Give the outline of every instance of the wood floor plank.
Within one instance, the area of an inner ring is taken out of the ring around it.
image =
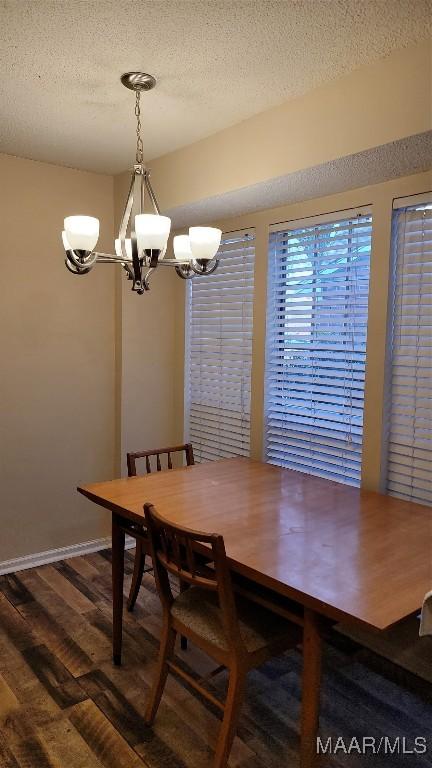
[[[110,573],[110,566],[105,559],[99,558],[105,564],[105,572],[103,573],[90,564],[92,575],[88,577],[80,573],[77,561],[82,561],[82,558],[75,558],[70,560],[56,563],[54,566],[63,576],[69,580],[74,587],[90,600],[93,608],[104,605],[111,611],[112,599],[112,595]],[[130,577],[125,578],[125,595],[128,594]]]
[[[74,566],[73,561],[60,561],[54,565],[55,569],[65,578],[69,581],[78,592],[90,601],[90,606],[87,606],[85,612],[93,608],[102,600],[110,601],[111,593],[109,586],[96,570],[92,568],[93,573],[91,577],[82,575]],[[80,558],[73,559],[80,561]]]
[[[19,582],[31,593],[34,598],[50,615],[54,617],[58,624],[69,633],[70,628],[83,621],[80,612],[75,610],[72,606],[67,603],[46,580],[42,578],[39,572],[40,569],[30,569],[19,573]]]
[[[31,594],[16,574],[0,575],[0,590],[13,606],[20,605],[33,599]]]
[[[111,567],[109,562],[105,558],[101,557],[100,552],[94,552],[96,553],[91,553],[85,556],[85,561],[93,567],[100,575],[105,576],[111,572]]]
[[[5,734],[3,734],[0,725],[0,764],[1,768],[19,768],[19,765],[9,746],[8,745]]]
[[[53,761],[40,739],[38,735],[38,727],[30,709],[21,705],[18,710],[14,711],[0,730],[0,756],[5,755],[5,762],[7,766],[23,768],[40,768],[59,768],[57,762]],[[51,719],[45,720],[41,726],[57,721],[57,716],[53,715]],[[3,763],[0,764],[3,768]]]
[[[395,684],[380,676],[359,661],[360,653],[348,665],[343,663],[343,657],[341,653],[330,648],[327,653],[329,673],[336,678],[338,690],[342,696],[346,689],[346,685],[348,681],[350,691],[353,687],[356,691],[355,699],[360,698],[373,702],[373,706],[383,710],[396,721],[398,716],[403,715],[407,722],[414,723],[419,728],[427,721],[430,714],[430,708],[429,704],[432,700],[432,686],[428,686],[430,694],[426,700],[412,695],[410,691],[399,685],[397,698],[394,697]]]
[[[48,753],[60,768],[103,768],[103,765],[73,725],[68,717],[63,717],[58,720],[52,722],[45,725],[43,729],[39,730],[37,735]]]
[[[61,765],[56,758],[51,756],[42,742],[37,736],[32,736],[27,739],[16,742],[12,747],[13,754],[20,768],[60,768]]]
[[[13,714],[19,710],[20,706],[19,702],[12,689],[0,673],[0,729],[5,727]]]
[[[111,565],[112,561],[110,548],[86,556],[91,564],[98,569],[100,573],[105,576],[107,573],[111,573]],[[133,561],[134,563],[133,554],[128,550],[126,550],[124,559],[125,565],[125,575],[131,575],[133,568]]]
[[[84,578],[90,581],[98,575],[98,570],[91,564],[87,558],[78,556],[79,557],[74,557],[64,561],[60,561],[64,566],[68,566],[72,568],[79,574]]]
[[[93,700],[127,742],[133,747],[148,737],[150,730],[144,723],[143,719],[133,705],[112,681],[99,669],[88,674],[79,680],[80,685],[86,692],[88,697]]]
[[[105,768],[142,768],[147,764],[128,744],[125,739],[121,736],[108,719],[93,701],[86,701],[72,708],[69,714],[70,721],[86,742],[90,749]]]
[[[133,572],[134,556],[129,550],[125,550],[124,557],[125,570],[125,574],[129,574]],[[111,549],[101,550],[98,554],[100,559],[105,560],[108,565],[109,569],[111,569],[112,560],[112,556]]]
[[[18,607],[20,614],[38,639],[38,643],[42,642],[59,660],[72,675],[77,677],[87,673],[94,667],[94,662],[73,639],[66,632],[44,608],[39,603],[32,601]]]
[[[61,709],[65,709],[86,699],[86,694],[77,681],[60,662],[49,650],[46,646],[41,645],[23,650],[23,656],[27,663],[46,690],[51,697]]]
[[[27,602],[21,604],[16,607],[9,602],[5,597],[0,602],[0,643],[2,637],[4,642],[10,642],[19,650],[38,644],[39,642],[38,636],[33,632],[31,627],[20,612],[20,608],[31,604]]]
[[[144,723],[145,708],[149,689],[144,680],[126,669],[122,671],[110,665],[105,665],[103,671],[89,674],[79,682],[115,727],[135,750],[142,755],[147,763],[158,768],[183,768],[211,763],[210,752],[202,732],[200,739],[186,721],[182,721],[173,708],[163,705],[169,716],[160,718],[159,729],[150,729]],[[178,732],[182,733],[182,740],[179,744]],[[188,748],[188,763],[184,758]]]
[[[0,673],[6,683],[13,692],[20,705],[18,713],[21,719],[21,725],[38,726],[47,721],[58,716],[60,709],[47,690],[27,663],[21,652],[16,649],[12,644],[2,642],[0,650]]]
[[[107,654],[111,655],[111,644],[106,637],[89,623],[83,614],[73,609],[38,573],[27,571],[23,577],[26,586],[37,594],[38,602],[49,616],[53,618],[63,633],[68,635],[91,661],[93,667],[106,658]],[[90,608],[94,607],[89,602]]]
[[[147,638],[134,621],[125,617],[124,624],[124,636],[128,638],[127,646],[125,649],[125,663],[132,663],[139,660],[144,661],[151,650]],[[97,610],[89,611],[85,616],[90,626],[95,629],[103,635],[106,643],[111,647],[112,637],[112,610],[105,605]]]
[[[75,588],[71,581],[64,576],[60,569],[50,565],[46,565],[37,569],[36,572],[71,608],[79,613],[83,613],[91,609],[93,606],[92,602],[82,592]]]

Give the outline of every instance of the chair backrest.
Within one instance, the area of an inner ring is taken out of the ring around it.
[[[169,610],[174,600],[168,574],[174,575],[187,584],[217,593],[227,639],[235,649],[244,652],[244,646],[239,627],[230,572],[227,560],[223,536],[216,534],[206,534],[169,523],[160,517],[151,503],[147,503],[143,506],[150,543],[156,582],[164,610]]]
[[[193,448],[191,443],[171,447],[138,452],[134,453],[127,453],[127,460],[128,476],[133,477],[137,475],[136,462],[137,459],[145,459],[145,470],[147,474],[153,471],[160,471],[173,468],[172,454],[184,453],[187,466],[194,465],[194,459]]]

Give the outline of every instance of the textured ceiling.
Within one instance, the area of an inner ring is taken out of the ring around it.
[[[432,131],[414,136],[324,164],[221,195],[188,205],[180,206],[164,212],[172,218],[173,228],[178,229],[189,226],[192,220],[195,224],[207,223],[261,210],[333,194],[360,187],[378,183],[402,176],[432,169]]]
[[[0,151],[69,166],[112,173],[122,171],[133,163],[134,126],[132,93],[120,86],[119,77],[123,71],[141,69],[157,76],[157,88],[143,97],[145,112],[143,121],[145,156],[150,159],[197,140],[338,77],[427,36],[432,26],[432,0],[219,0],[0,0]]]

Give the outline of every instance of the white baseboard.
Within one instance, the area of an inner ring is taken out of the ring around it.
[[[111,537],[106,537],[81,543],[24,556],[13,559],[0,562],[0,575],[11,573],[47,564],[61,560],[75,557],[103,550],[111,547]],[[135,547],[135,541],[131,536],[126,536],[125,548],[128,549]]]

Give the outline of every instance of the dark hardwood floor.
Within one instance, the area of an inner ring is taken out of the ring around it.
[[[210,768],[219,724],[219,712],[178,679],[170,677],[154,730],[145,726],[142,720],[157,653],[160,622],[160,611],[152,574],[147,574],[134,614],[125,614],[123,667],[115,669],[111,662],[111,616],[110,551],[102,552],[0,578],[0,768]],[[428,755],[348,755],[339,750],[336,756],[321,758],[321,767],[381,766],[391,768],[425,768],[432,764],[432,704],[424,687],[396,685],[387,671],[382,675],[378,663],[367,664],[363,653],[353,646],[336,643],[326,646],[322,704],[321,737],[344,737],[346,745],[352,737],[372,736],[404,739],[408,750],[417,736],[428,738]],[[296,650],[250,674],[245,704],[230,763],[233,768],[288,768],[297,766],[301,655]],[[207,675],[214,665],[191,647],[187,652],[178,651],[178,657],[190,673],[198,677]],[[223,695],[225,682],[223,673],[207,683],[216,694]],[[129,587],[133,558],[127,552],[125,592]]]

